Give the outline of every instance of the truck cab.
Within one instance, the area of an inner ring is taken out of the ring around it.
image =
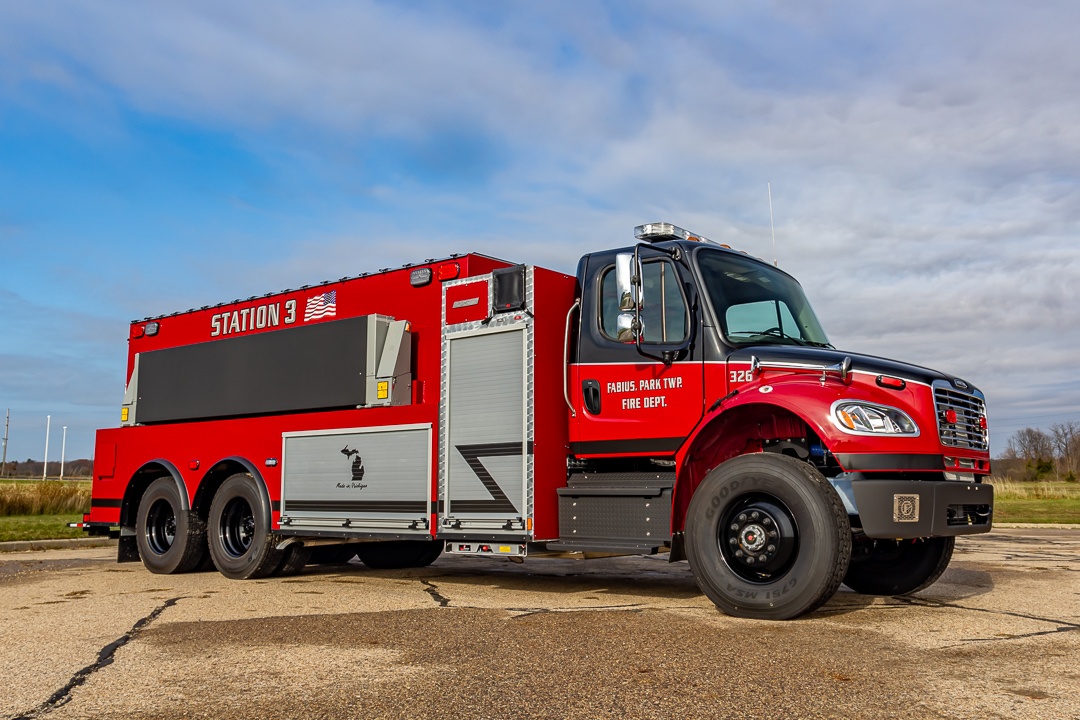
[[[885,594],[912,592],[933,582],[947,566],[956,535],[990,530],[993,489],[982,482],[990,471],[984,397],[978,389],[961,379],[914,365],[839,350],[832,346],[797,280],[772,265],[669,224],[655,223],[636,228],[638,245],[583,256],[577,269],[580,309],[570,371],[572,473],[565,494],[610,516],[611,497],[632,497],[636,491],[670,493],[670,526],[662,530],[624,527],[627,543],[643,545],[670,532],[671,559],[688,557],[702,587],[727,613],[759,615],[784,605],[769,595],[796,579],[810,598],[819,588],[829,596],[842,581],[857,591]],[[578,546],[589,544],[587,518],[562,535]],[[803,569],[827,545],[829,557],[816,560],[829,571]]]

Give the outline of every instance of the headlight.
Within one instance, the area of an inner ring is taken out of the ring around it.
[[[919,436],[919,429],[907,414],[896,408],[863,402],[841,401],[833,404],[831,418],[840,430],[851,434],[862,435],[894,435],[914,437]]]

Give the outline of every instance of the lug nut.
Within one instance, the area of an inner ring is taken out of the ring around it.
[[[750,516],[752,520],[758,520],[760,517],[760,513],[757,511],[753,511]]]

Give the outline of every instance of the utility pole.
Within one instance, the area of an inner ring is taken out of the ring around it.
[[[45,445],[45,457],[43,465],[43,480],[47,480],[47,470],[49,437],[51,422],[51,415],[47,415],[47,423]]]
[[[60,472],[60,480],[63,481],[64,475],[64,467],[66,447],[66,434],[67,426],[63,426],[62,445],[62,450]]]
[[[10,409],[7,409],[5,423],[5,429],[3,439],[3,452],[2,461],[0,461],[0,477],[3,477],[6,473],[6,454],[8,441],[8,437],[10,418]]]

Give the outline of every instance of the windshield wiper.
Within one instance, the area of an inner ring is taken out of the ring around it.
[[[800,338],[787,335],[781,331],[776,329],[759,332],[755,331],[741,331],[728,333],[729,337],[737,336],[765,338],[770,338],[786,340],[797,346],[808,347],[818,347],[822,348],[835,349],[835,347],[828,343],[807,340]]]

